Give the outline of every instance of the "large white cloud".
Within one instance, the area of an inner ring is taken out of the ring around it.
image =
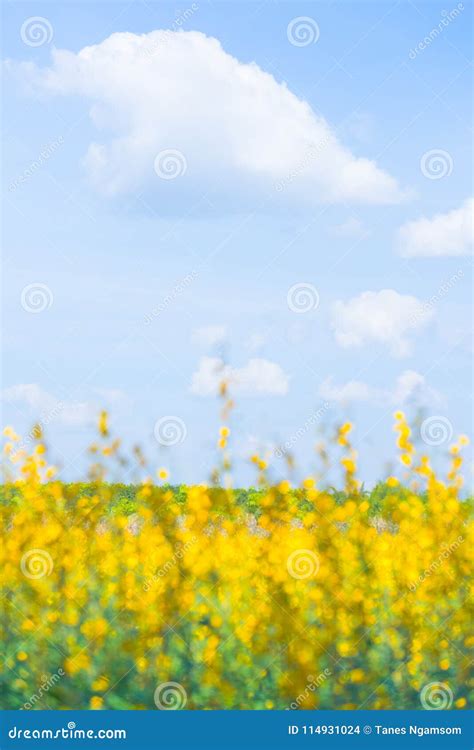
[[[219,184],[219,194],[226,190],[266,194],[307,201],[311,206],[322,200],[387,203],[399,201],[403,196],[396,181],[369,159],[356,157],[340,143],[325,119],[315,113],[310,106],[254,63],[243,63],[224,51],[219,41],[199,32],[172,32],[154,31],[147,34],[115,33],[99,44],[83,48],[78,52],[52,49],[52,66],[42,70],[32,63],[10,64],[39,93],[82,96],[91,101],[90,116],[101,135],[100,142],[90,143],[85,160],[88,171],[96,186],[107,194],[116,194],[151,187],[162,195],[170,188],[170,181],[156,175],[154,165],[157,154],[167,149],[178,150],[183,156],[176,156],[180,187],[198,186],[201,193]]]
[[[389,403],[400,406],[406,403],[412,403],[419,406],[438,403],[442,400],[439,393],[428,385],[424,376],[413,370],[405,370],[398,377],[392,389],[374,387],[362,381],[355,380],[349,381],[341,385],[334,384],[332,378],[328,378],[320,385],[318,393],[324,400],[336,402],[345,405],[355,402],[370,402],[377,405],[385,405]]]
[[[222,383],[226,382],[233,394],[243,396],[284,395],[288,392],[289,378],[283,370],[280,365],[265,359],[257,358],[250,359],[243,367],[237,368],[226,365],[221,358],[205,356],[200,359],[197,371],[193,374],[190,391],[196,395],[203,396],[216,396]]]
[[[460,256],[472,253],[474,240],[474,198],[469,198],[458,208],[446,213],[436,215],[430,219],[425,217],[405,223],[400,229],[398,239],[400,253],[406,257],[427,256]]]
[[[375,343],[386,345],[394,356],[406,356],[411,352],[412,344],[410,336],[424,327],[434,314],[433,310],[414,296],[400,294],[394,290],[387,289],[376,292],[367,291],[345,302],[340,300],[334,304],[332,315],[332,326],[338,343],[344,348],[359,347]]]

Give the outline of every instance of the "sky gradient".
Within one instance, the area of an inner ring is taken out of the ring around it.
[[[95,413],[103,406],[111,410],[112,429],[129,445],[140,441],[154,466],[168,465],[173,482],[205,482],[215,461],[219,408],[215,392],[222,375],[229,379],[237,402],[232,420],[235,484],[250,484],[255,476],[247,458],[255,449],[273,456],[275,478],[286,469],[277,448],[288,444],[298,457],[297,479],[312,469],[318,432],[330,432],[344,416],[354,420],[361,478],[369,485],[389,471],[387,462],[395,456],[392,414],[397,406],[431,421],[421,433],[437,467],[444,463],[451,434],[472,433],[472,306],[471,5],[417,2],[238,2],[156,3],[8,3],[4,4],[4,369],[2,399],[5,421],[26,434],[36,417],[43,420],[48,441],[63,478],[79,477],[87,460],[83,450],[93,437]],[[165,416],[174,418],[168,438],[159,432]]]

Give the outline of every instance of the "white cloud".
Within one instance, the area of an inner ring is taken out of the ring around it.
[[[330,401],[335,401],[339,403],[350,403],[356,401],[366,401],[371,400],[374,396],[374,390],[367,384],[361,381],[353,380],[339,386],[333,384],[332,378],[327,378],[320,386],[318,393],[323,399]]]
[[[413,370],[406,370],[400,374],[391,390],[373,387],[364,382],[353,380],[339,386],[333,384],[332,378],[329,378],[322,383],[317,394],[324,399],[345,405],[355,402],[370,402],[374,404],[383,405],[389,403],[400,406],[407,403],[411,403],[419,406],[439,403],[441,399],[440,394],[434,389],[428,386],[424,376]]]
[[[404,224],[399,230],[398,241],[400,254],[406,257],[460,256],[470,254],[473,248],[474,236],[474,198],[469,198],[458,208],[443,214],[438,214],[430,219],[424,217]]]
[[[92,423],[97,414],[97,409],[91,404],[87,402],[80,402],[66,401],[56,398],[35,383],[14,385],[3,390],[2,397],[7,402],[19,403],[27,406],[33,418],[46,423],[56,421],[69,426],[79,426]]]
[[[192,337],[194,342],[199,346],[207,348],[224,344],[227,339],[227,330],[225,326],[221,325],[211,325],[209,326],[201,327],[195,330]]]
[[[338,225],[334,225],[330,230],[332,235],[344,239],[360,239],[364,237],[369,237],[371,233],[359,218],[352,216],[342,223]]]
[[[94,424],[101,408],[122,405],[127,401],[124,393],[118,389],[107,389],[95,388],[94,392],[98,397],[92,401],[78,401],[59,399],[35,383],[28,384],[17,384],[2,390],[2,399],[7,403],[15,403],[27,408],[28,414],[32,419],[37,420],[46,425],[55,422],[68,426],[78,427]]]
[[[243,396],[276,395],[285,395],[288,391],[289,379],[281,367],[277,364],[268,360],[256,358],[249,360],[245,366],[237,368],[226,365],[222,359],[215,357],[201,357],[197,370],[193,375],[190,389],[193,394],[201,396],[212,396],[216,395],[222,382],[227,382],[233,394]]]
[[[409,336],[422,329],[435,313],[414,296],[401,294],[389,289],[377,292],[367,291],[345,302],[339,301],[335,303],[332,313],[332,326],[338,343],[344,348],[359,347],[373,343],[386,345],[394,356],[407,356],[413,347]]]
[[[157,194],[170,196],[170,181],[158,178],[153,167],[158,152],[169,149],[182,151],[181,176],[172,182],[184,189],[195,184],[201,192],[219,185],[219,193],[240,188],[243,195],[255,190],[265,194],[277,186],[273,194],[310,203],[348,201],[382,204],[397,202],[404,197],[395,179],[378,167],[372,160],[355,156],[341,144],[325,119],[313,111],[310,106],[254,63],[243,63],[224,51],[219,41],[200,32],[172,32],[154,31],[147,34],[115,33],[100,43],[75,52],[52,49],[52,66],[42,70],[32,63],[7,63],[38,93],[81,96],[91,101],[90,116],[103,141],[89,144],[85,163],[90,176],[98,189],[110,195],[151,187]]]

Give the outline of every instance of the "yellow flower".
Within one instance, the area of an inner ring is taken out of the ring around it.
[[[99,440],[92,455],[91,481],[68,484],[52,479],[52,469],[44,459],[45,441],[37,435],[5,455],[4,503],[0,503],[1,524],[6,531],[0,553],[7,639],[6,668],[12,670],[10,705],[18,705],[60,666],[68,678],[47,693],[52,708],[107,708],[109,693],[113,705],[147,709],[158,686],[175,684],[178,698],[193,709],[275,709],[298,699],[299,707],[317,710],[363,706],[375,710],[391,709],[397,702],[415,708],[423,686],[444,674],[456,692],[455,709],[465,709],[469,690],[464,652],[474,644],[466,601],[472,553],[472,530],[467,499],[459,496],[462,479],[461,438],[449,460],[448,482],[438,476],[427,455],[416,455],[408,422],[401,412],[395,426],[399,454],[407,467],[403,481],[390,476],[373,491],[361,490],[355,475],[358,458],[351,445],[347,422],[330,438],[345,475],[336,488],[328,488],[327,476],[333,476],[329,445],[317,446],[322,466],[321,479],[308,477],[294,487],[296,471],[274,481],[263,456],[252,455],[256,476],[255,487],[233,490],[229,484],[230,458],[220,454],[214,485],[163,486],[169,471],[159,467],[155,478],[142,476],[147,464],[141,451],[134,451],[131,469],[141,471],[134,486],[113,483],[125,457],[118,453],[119,440]],[[380,685],[380,669],[389,653],[400,666],[392,675],[393,686]],[[338,673],[313,690],[307,687],[331,670],[333,649],[341,662]],[[231,405],[225,394],[221,422],[225,425]],[[292,469],[292,462],[278,462],[275,472]],[[230,433],[220,431],[219,439],[226,443]],[[442,631],[449,620],[449,641]]]
[[[108,689],[110,682],[106,676],[102,675],[100,677],[93,681],[91,687],[93,691],[98,692],[104,692]]]
[[[107,437],[109,433],[108,428],[108,413],[104,410],[99,414],[98,428],[99,432],[103,437]]]

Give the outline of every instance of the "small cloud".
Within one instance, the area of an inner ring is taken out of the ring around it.
[[[97,409],[92,403],[58,399],[48,392],[44,390],[37,384],[19,384],[3,389],[2,397],[6,403],[21,403],[27,406],[33,418],[47,424],[54,421],[70,426],[80,426],[92,424],[97,414]]]
[[[438,214],[430,219],[425,217],[405,223],[399,230],[398,237],[398,248],[401,255],[405,257],[424,257],[459,256],[472,254],[474,239],[474,198],[469,198],[458,208],[443,214]]]
[[[400,406],[409,403],[416,406],[433,405],[442,401],[440,394],[434,389],[428,386],[424,376],[413,370],[406,370],[400,374],[391,390],[373,387],[364,382],[353,380],[339,386],[333,384],[332,378],[329,378],[322,383],[317,394],[326,400],[345,405],[356,402],[368,402],[379,405],[385,405],[389,403]]]
[[[110,389],[94,388],[93,392],[98,395],[96,399],[84,401],[77,401],[57,398],[34,382],[29,384],[17,384],[2,390],[2,398],[5,403],[16,403],[26,407],[31,418],[45,425],[55,422],[68,426],[76,427],[93,425],[101,408],[105,406],[112,408],[118,405],[123,405],[127,400],[125,394],[118,389]]]
[[[386,345],[394,357],[404,357],[411,353],[412,343],[410,336],[424,327],[433,318],[434,312],[414,296],[400,294],[394,290],[387,289],[376,292],[367,291],[347,301],[337,301],[333,307],[332,316],[332,326],[338,344],[345,348],[356,348],[373,343]]]
[[[358,239],[369,237],[371,233],[369,229],[367,229],[361,220],[356,217],[351,217],[344,222],[338,225],[331,227],[330,231],[332,235],[339,238]]]
[[[220,386],[224,381],[228,384],[233,394],[243,396],[284,395],[288,392],[289,379],[281,367],[277,364],[268,360],[256,358],[250,359],[246,365],[240,368],[236,368],[225,364],[223,360],[217,357],[201,357],[197,371],[192,375],[191,393],[201,396],[214,396],[218,394]]]
[[[195,344],[204,348],[211,348],[226,343],[228,335],[226,327],[222,325],[211,325],[209,326],[201,327],[195,330],[192,337]]]
[[[351,403],[357,401],[368,401],[374,398],[374,389],[367,384],[361,381],[352,380],[340,386],[333,385],[332,378],[327,378],[321,385],[318,391],[318,395],[324,399],[329,401],[333,401],[344,404]]]

